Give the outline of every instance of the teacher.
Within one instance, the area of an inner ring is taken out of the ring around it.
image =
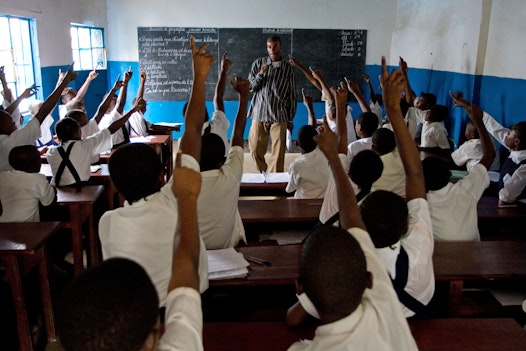
[[[284,157],[286,146],[286,137],[287,125],[292,123],[296,108],[296,93],[293,69],[291,65],[281,57],[281,39],[277,36],[268,37],[266,42],[268,56],[256,59],[252,64],[249,76],[250,87],[253,94],[248,114],[253,120],[249,135],[249,149],[257,167],[260,172],[284,172]],[[268,167],[265,159],[265,154],[267,150],[269,135],[272,141],[271,158]]]

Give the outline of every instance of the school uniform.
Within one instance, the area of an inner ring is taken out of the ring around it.
[[[215,110],[213,114],[210,122],[205,122],[203,125],[203,135],[205,131],[219,135],[222,139],[225,145],[225,158],[229,152],[230,145],[228,141],[227,135],[230,124],[224,112],[219,110]]]
[[[99,221],[99,230],[103,259],[114,257],[124,257],[132,260],[142,265],[151,279],[158,293],[160,306],[164,306],[166,302],[168,285],[172,271],[172,261],[174,241],[178,242],[179,238],[176,232],[178,221],[178,204],[171,188],[173,180],[172,178],[159,191],[131,204],[126,201],[123,207],[106,212]],[[200,279],[200,292],[206,290],[208,286],[208,276],[207,257],[204,243],[200,237],[199,275]],[[182,154],[182,166],[188,167],[199,172],[199,164],[193,157]]]
[[[408,127],[412,139],[415,139],[418,135],[419,127],[424,121],[427,114],[431,110],[421,110],[414,107],[409,107],[409,108],[404,119]]]
[[[396,148],[394,151],[380,156],[383,164],[383,170],[379,179],[372,184],[372,188],[376,190],[385,190],[390,191],[404,198],[406,195],[405,172],[400,155]]]
[[[357,140],[357,136],[355,130],[354,120],[352,116],[353,110],[351,106],[347,105],[346,115],[345,118],[347,133],[347,143],[351,143]],[[327,122],[331,130],[337,134],[338,134],[336,120],[331,120],[327,118]],[[327,117],[330,113],[331,105],[325,100],[325,113]],[[322,95],[322,99],[324,99],[323,94]]]
[[[129,142],[129,125],[127,121],[123,127],[115,132],[111,136],[112,145],[117,146],[127,142]],[[122,114],[118,112],[116,108],[111,111],[111,112],[104,115],[101,120],[99,124],[99,129],[106,129],[114,122],[122,118]]]
[[[90,166],[94,158],[98,156],[101,152],[105,151],[111,148],[111,134],[108,129],[104,129],[84,140],[71,140],[66,142],[61,145],[65,152],[71,147],[69,157],[68,157],[78,175],[81,182],[85,182],[89,180],[91,176]],[[59,184],[57,184],[56,177],[60,166],[64,159],[58,149],[60,147],[50,147],[46,154],[48,162],[51,167],[53,176],[50,183],[55,186],[64,186],[71,185],[78,183],[69,167],[65,167],[61,176]]]
[[[94,134],[100,131],[98,124],[94,118],[91,118],[86,125],[81,127],[81,139],[85,139]]]
[[[350,228],[348,232],[357,239],[365,255],[368,271],[372,273],[373,280],[372,289],[366,288],[362,296],[362,300],[356,310],[346,317],[331,323],[317,327],[313,341],[298,341],[287,350],[291,351],[304,350],[336,351],[359,350],[371,351],[396,350],[418,350],[417,346],[412,336],[407,322],[402,313],[398,299],[384,266],[377,256],[372,242],[367,232],[358,228]]]
[[[216,249],[232,247],[236,246],[240,240],[246,241],[244,227],[238,209],[239,191],[243,170],[244,155],[242,147],[235,146],[230,149],[226,162],[218,169],[201,172],[202,178],[201,190],[198,200],[198,217],[200,235],[207,249]]]
[[[147,136],[152,123],[151,123],[144,119],[144,114],[139,111],[135,111],[130,117],[128,121],[129,125],[129,136],[134,137]]]
[[[518,199],[526,197],[526,150],[518,150],[516,151],[511,151],[508,159],[503,162],[499,182],[499,200],[506,202],[513,202]],[[486,112],[483,113],[483,121],[486,128],[491,135],[505,147],[505,138],[510,129],[506,128],[501,125],[490,115]]]
[[[41,148],[45,146],[54,145],[55,145],[55,143],[53,139],[53,135],[50,128],[54,121],[53,117],[50,115],[48,115],[41,124],[40,129],[41,127],[41,137],[36,140],[35,145],[37,148]]]
[[[8,160],[9,154],[12,149],[17,146],[26,145],[33,145],[37,139],[41,136],[40,122],[35,118],[31,118],[25,126],[21,128],[16,130],[9,135],[4,134],[0,134],[0,171],[9,171],[14,169],[10,165]]]
[[[457,166],[461,166],[466,165],[467,171],[471,171],[475,165],[479,163],[484,154],[482,147],[482,143],[481,139],[469,139],[459,146],[458,149],[452,152],[451,156],[454,162]],[[499,171],[500,160],[498,148],[492,143],[495,151],[495,157],[489,169],[491,171]]]
[[[44,175],[37,173],[30,173],[14,170],[12,171],[0,172],[0,200],[3,208],[3,212],[0,216],[0,222],[36,222],[40,221],[39,210],[39,203],[45,206],[51,205],[55,198],[55,190],[49,183]]]
[[[348,147],[347,162],[349,166],[351,162],[354,157],[360,152],[364,150],[371,150],[372,148],[372,137],[366,137],[357,140],[349,144]]]
[[[321,223],[325,223],[339,211],[336,186],[332,172],[330,172],[329,176],[326,190],[321,207],[319,216],[319,220]],[[343,154],[337,154],[341,162],[346,174],[348,173],[347,155]],[[338,225],[336,221],[335,225]]]
[[[450,145],[447,137],[448,133],[443,123],[441,122],[432,122],[424,121],[422,126],[421,141],[420,146],[433,148],[434,147],[438,147],[442,149],[450,149]]]
[[[290,178],[285,190],[290,193],[295,191],[294,198],[301,199],[308,199],[323,198],[326,190],[330,172],[327,159],[317,146],[313,151],[298,156],[290,165],[289,170]]]
[[[378,102],[374,102],[370,101],[369,105],[371,109],[371,112],[375,113],[377,115],[379,123],[379,127],[381,127],[383,123],[383,118],[382,114],[383,114],[382,108],[379,104]]]

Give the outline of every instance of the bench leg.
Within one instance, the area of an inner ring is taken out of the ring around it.
[[[44,247],[39,252],[41,258],[38,269],[39,269],[39,274],[41,290],[42,306],[47,336],[48,340],[55,341],[56,339],[56,334],[53,311],[50,291],[48,270],[47,267],[47,255]]]
[[[449,283],[450,284],[449,288],[448,307],[448,317],[458,317],[460,314],[463,285],[463,280],[456,281],[458,280],[454,280]]]

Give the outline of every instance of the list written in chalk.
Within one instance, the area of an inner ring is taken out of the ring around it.
[[[224,52],[228,52],[228,58],[234,62],[229,71],[229,76],[239,76],[247,78],[253,61],[266,55],[266,40],[269,36],[278,35],[282,42],[282,58],[287,59],[291,56],[297,58],[306,66],[321,69],[326,80],[330,85],[336,85],[345,75],[362,86],[365,69],[366,45],[367,30],[349,30],[265,28],[192,28],[170,27],[138,27],[138,44],[140,68],[146,70],[145,99],[152,101],[180,101],[189,99],[192,82],[192,57],[189,45],[189,37],[194,36],[197,46],[208,43],[206,50],[211,52],[215,59],[207,80],[206,89],[206,100],[213,100],[221,58]],[[320,94],[308,81],[299,70],[295,69],[298,100],[301,100],[301,89],[305,87],[306,93],[318,99]],[[224,100],[237,100],[237,95],[233,89],[226,87]]]

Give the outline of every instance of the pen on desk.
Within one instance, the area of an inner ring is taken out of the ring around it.
[[[270,261],[255,257],[251,256],[245,256],[246,260],[247,260],[250,262],[256,263],[262,265],[271,266],[271,262]]]

